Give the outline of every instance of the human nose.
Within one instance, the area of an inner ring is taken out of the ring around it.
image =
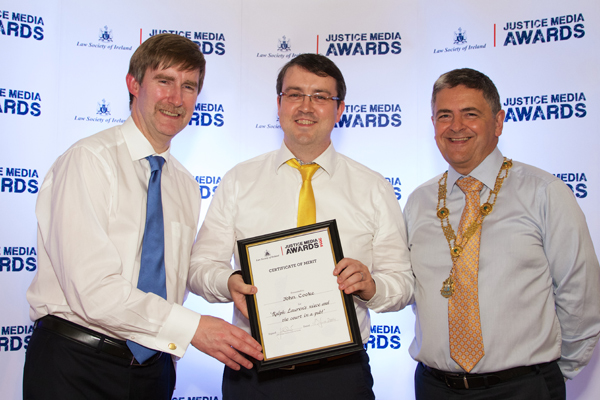
[[[311,96],[311,95],[304,94],[302,101],[300,104],[300,109],[306,110],[312,110],[314,106]]]
[[[176,106],[181,106],[183,103],[183,89],[175,85],[170,89],[169,96],[169,102]]]
[[[458,115],[455,115],[452,119],[450,126],[450,129],[455,132],[457,132],[461,131],[464,127],[462,116]]]

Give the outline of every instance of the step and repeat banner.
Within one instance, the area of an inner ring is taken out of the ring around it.
[[[280,66],[300,53],[317,52],[331,58],[343,71],[348,87],[345,113],[331,136],[337,150],[381,173],[393,186],[401,206],[415,187],[448,168],[436,148],[431,120],[430,96],[432,84],[440,74],[455,68],[470,67],[486,73],[498,86],[506,118],[499,146],[505,156],[540,167],[559,177],[572,189],[586,216],[596,247],[600,248],[600,216],[597,212],[600,171],[597,119],[599,96],[600,3],[590,0],[527,2],[512,0],[492,3],[473,0],[453,1],[381,0],[370,2],[347,0],[281,2],[273,0],[171,1],[167,3],[151,0],[83,2],[74,0],[1,1],[0,6],[0,45],[4,56],[0,68],[0,210],[0,398],[21,399],[21,380],[24,357],[32,329],[25,293],[37,269],[35,201],[40,186],[53,160],[78,139],[125,121],[129,115],[125,78],[130,57],[142,41],[157,33],[172,32],[189,38],[199,44],[207,59],[206,79],[189,126],[173,142],[172,151],[197,179],[203,199],[201,219],[224,173],[239,162],[279,147],[283,136],[277,117],[275,82]],[[412,399],[414,363],[407,351],[414,334],[414,312],[409,308],[397,313],[372,314],[371,336],[367,344],[378,399]],[[191,348],[178,364],[178,382],[173,399],[221,400],[221,363]],[[587,368],[567,385],[569,399],[596,400],[600,382],[592,376],[600,374],[598,350]],[[232,304],[210,304],[191,294],[185,305],[200,312],[231,320]]]

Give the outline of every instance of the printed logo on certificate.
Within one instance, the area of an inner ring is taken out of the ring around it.
[[[253,337],[262,344],[264,360],[257,362],[258,371],[286,367],[358,351],[363,348],[352,296],[338,289],[337,277],[333,275],[334,267],[343,257],[336,221],[333,220],[238,241],[238,246],[243,277],[245,282],[257,286],[257,295],[247,296],[248,309]]]

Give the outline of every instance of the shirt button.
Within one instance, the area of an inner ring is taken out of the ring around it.
[[[577,367],[573,370],[578,371],[580,369]]]
[[[460,366],[456,365],[455,368],[457,370],[461,369],[460,368]]]
[[[168,347],[170,350],[174,350],[178,347],[173,343],[169,343]]]

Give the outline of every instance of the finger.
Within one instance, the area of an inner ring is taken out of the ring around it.
[[[257,289],[255,286],[246,284],[243,279],[239,274],[235,274],[230,277],[228,284],[230,292],[237,292],[245,295],[249,295],[257,293]]]
[[[233,348],[229,346],[224,352],[224,356],[228,358],[228,361],[235,364],[235,365],[239,365],[243,366],[248,369],[250,369],[253,367],[253,363]]]
[[[334,275],[338,275],[348,267],[348,266],[353,260],[348,258],[344,258],[338,262],[335,268],[333,273]]]
[[[246,295],[252,295],[257,293],[257,289],[255,286],[242,283],[242,284],[235,288],[239,293]]]
[[[360,262],[356,260],[350,259],[344,259],[345,261],[343,265],[346,267],[339,273],[338,278],[338,283],[340,283],[348,278],[354,274],[362,272],[364,274],[360,277],[364,277],[364,279],[367,279],[365,273],[368,273],[368,269],[365,265]],[[342,264],[341,260],[339,264]]]
[[[226,354],[222,352],[218,352],[213,356],[218,360],[232,369],[237,371],[241,369],[240,365],[248,369],[252,369],[252,363],[244,357],[239,355],[239,353],[235,352],[236,356],[232,354]]]
[[[232,332],[232,335],[240,341],[237,343],[231,343],[234,347],[243,352],[256,358],[255,356],[260,356],[260,359],[262,359],[262,345],[246,332],[238,328],[239,330]],[[248,346],[247,348],[243,348],[240,346]]]
[[[239,342],[234,345],[232,343],[231,349],[235,351],[236,350],[249,356],[257,360],[262,360],[263,356],[261,352],[254,347],[246,343],[240,342]],[[232,358],[238,362],[240,361],[231,355],[230,354],[230,358]],[[247,360],[244,356],[243,359]]]
[[[343,289],[344,293],[348,294],[352,294],[364,290],[364,284],[358,283],[359,284],[355,284],[347,286]]]
[[[359,273],[361,272],[356,272],[349,276],[341,282],[339,286],[340,290],[344,290],[352,286],[361,285],[359,284],[363,283],[363,278],[364,274]]]
[[[353,284],[365,279],[362,278],[366,278],[365,274],[369,272],[366,267],[362,268],[361,265],[353,264],[343,270],[341,274],[338,277],[338,283],[344,283],[346,287],[350,284]]]
[[[344,293],[349,294],[354,294],[359,295],[360,298],[368,302],[374,295],[376,291],[375,283],[371,277],[368,281],[364,282],[360,282],[356,284],[350,286],[344,289]]]
[[[357,271],[358,268],[359,267],[353,264],[349,265],[341,271],[338,275],[338,283],[340,283],[346,280],[350,277]]]

